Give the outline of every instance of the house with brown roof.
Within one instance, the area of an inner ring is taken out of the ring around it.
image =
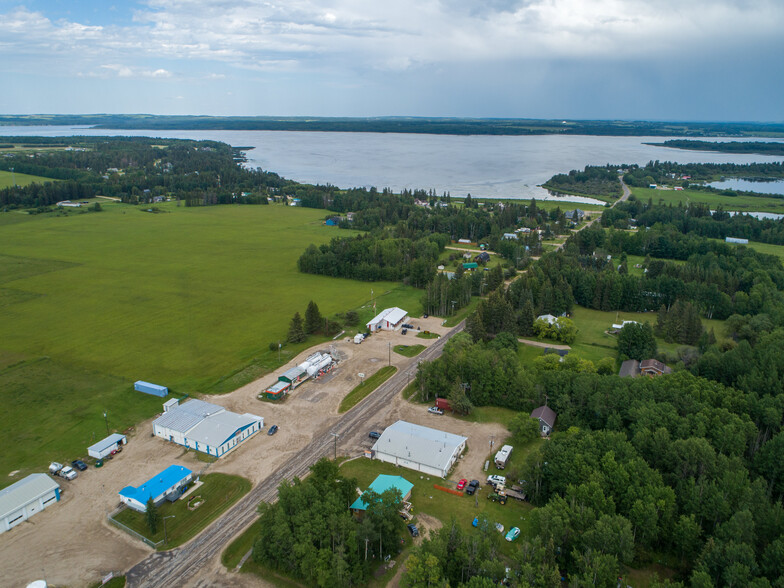
[[[557,417],[556,413],[552,409],[545,405],[533,410],[530,417],[538,420],[540,424],[540,430],[543,435],[548,435],[552,430]]]
[[[649,359],[641,362],[640,365],[640,373],[644,375],[655,376],[663,375],[672,373],[672,369],[656,359]]]

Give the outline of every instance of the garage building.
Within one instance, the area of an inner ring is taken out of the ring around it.
[[[173,405],[168,402],[164,406],[165,412],[153,422],[153,433],[157,436],[172,442],[218,457],[223,455],[260,430],[263,426],[263,418],[258,416],[246,413],[242,415],[228,411],[224,407],[199,400],[193,399],[179,405]]]
[[[146,512],[148,499],[152,498],[157,507],[166,500],[173,502],[179,498],[193,479],[193,472],[184,466],[172,465],[150,479],[139,487],[127,486],[119,492],[122,503],[139,512]]]
[[[384,310],[366,324],[367,329],[372,332],[380,330],[388,330],[392,331],[401,327],[404,322],[408,319],[408,313],[404,310],[397,307],[392,307]]]
[[[101,459],[106,457],[120,445],[124,445],[127,444],[127,436],[120,434],[113,434],[87,448],[88,450],[88,455],[96,459]]]
[[[34,473],[0,491],[0,535],[27,520],[35,514],[60,500],[60,486],[46,474],[40,473]]]
[[[462,436],[406,422],[401,420],[386,428],[372,449],[372,458],[425,473],[445,478],[458,458],[465,449],[467,438]]]

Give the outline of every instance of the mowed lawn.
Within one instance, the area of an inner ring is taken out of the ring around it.
[[[0,225],[0,393],[4,406],[4,424],[0,431],[0,479],[11,469],[41,468],[56,457],[72,459],[86,454],[85,442],[105,430],[102,413],[109,410],[111,428],[121,430],[160,411],[160,401],[132,391],[132,382],[141,379],[163,384],[179,395],[225,390],[224,379],[259,359],[278,355],[269,351],[270,342],[284,340],[293,312],[304,313],[309,300],[315,300],[324,316],[368,304],[371,286],[388,306],[422,297],[420,292],[392,283],[366,283],[298,273],[295,261],[310,243],[322,243],[350,232],[322,225],[324,211],[278,206],[222,206],[199,208],[176,207],[174,202],[160,207],[167,211],[156,215],[128,205],[107,203],[102,213],[28,216],[10,212],[25,221]],[[19,439],[30,441],[22,454]]]

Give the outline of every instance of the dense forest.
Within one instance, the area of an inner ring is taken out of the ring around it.
[[[412,117],[345,118],[335,117],[244,117],[94,114],[86,115],[0,115],[0,125],[86,125],[110,129],[255,130],[352,132],[378,132],[478,135],[524,135],[557,134],[626,136],[701,136],[784,135],[784,123],[732,123],[570,120],[478,118]]]
[[[357,480],[342,478],[335,462],[323,458],[311,468],[311,474],[303,481],[295,478],[292,482],[283,482],[278,489],[278,501],[272,504],[263,502],[259,505],[262,533],[255,541],[252,554],[254,560],[286,575],[304,581],[308,585],[324,587],[363,585],[369,578],[371,565],[389,555],[396,555],[400,550],[399,538],[404,528],[404,522],[399,516],[402,500],[399,490],[392,489],[378,495],[367,490],[363,496],[368,506],[361,519],[356,519],[348,508],[356,499]]]
[[[467,321],[467,333],[452,338],[439,359],[421,366],[415,383],[422,402],[445,396],[465,412],[476,406],[500,406],[520,411],[521,417],[545,402],[558,414],[558,433],[531,454],[522,468],[506,475],[525,480],[529,500],[539,507],[532,512],[532,531],[511,560],[516,577],[524,585],[559,586],[562,575],[574,586],[614,586],[625,565],[634,567],[664,556],[679,573],[670,586],[784,586],[784,353],[784,271],[778,258],[703,238],[707,225],[727,223],[726,215],[698,214],[699,225],[683,219],[690,211],[630,201],[611,211],[658,218],[645,231],[627,232],[590,227],[571,237],[562,252],[546,255],[507,287],[494,290]],[[680,355],[674,375],[652,378],[618,378],[611,357],[595,364],[570,354],[563,360],[547,354],[523,366],[518,359],[516,336],[530,330],[532,317],[543,311],[559,313],[578,303],[592,308],[658,308],[656,331],[665,339],[691,345],[689,354]],[[430,574],[452,581],[452,558],[439,547],[444,538],[439,534],[415,554],[417,567],[427,554],[439,554]],[[478,578],[472,585],[464,575],[459,585],[491,586],[496,578],[491,559],[469,573]],[[716,334],[703,331],[698,315],[726,318],[724,330]],[[626,267],[626,255],[647,256],[643,276],[630,276]],[[754,229],[771,226],[765,221],[742,220]],[[607,259],[608,251],[622,258],[621,264]]]
[[[680,140],[668,140],[661,143],[648,143],[646,144],[687,150],[712,151],[726,153],[756,154],[771,155],[784,155],[784,143],[779,142],[739,141],[720,142],[714,141]]]
[[[619,198],[622,194],[622,190],[617,167],[609,165],[605,167],[588,166],[582,171],[572,170],[567,174],[558,174],[552,177],[543,187],[556,192],[592,196],[609,199]]]

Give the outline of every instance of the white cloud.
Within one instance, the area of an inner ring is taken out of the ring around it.
[[[156,79],[173,77],[171,72],[161,68],[154,70],[147,70],[120,64],[105,64],[100,66],[101,71],[114,73],[117,77],[124,78],[151,78]],[[96,75],[100,76],[100,72],[96,72]]]

